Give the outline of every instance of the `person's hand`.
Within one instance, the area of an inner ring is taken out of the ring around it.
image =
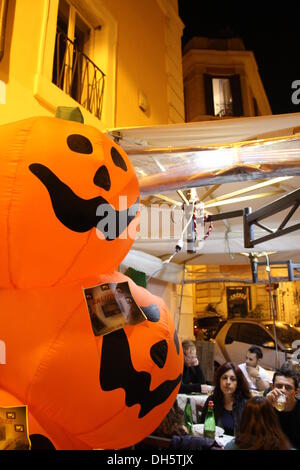
[[[284,393],[280,390],[275,388],[269,392],[266,396],[266,398],[273,406],[277,401],[277,400],[280,395],[284,395]]]
[[[187,367],[196,366],[200,363],[199,362],[197,356],[189,356],[185,355],[184,358],[185,356],[185,362]]]
[[[192,366],[196,366],[200,363],[199,362],[197,357],[193,357],[191,360]]]
[[[251,378],[256,379],[259,375],[259,371],[256,367],[248,366],[246,368],[248,374]]]

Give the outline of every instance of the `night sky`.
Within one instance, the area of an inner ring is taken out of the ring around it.
[[[198,0],[179,0],[179,15],[186,26],[184,30],[182,42],[184,46],[188,40],[194,36],[217,37],[223,38],[228,37],[242,37],[247,50],[253,50],[263,83],[270,103],[273,114],[279,114],[300,112],[300,104],[296,105],[292,103],[291,97],[293,92],[291,85],[294,80],[300,80],[300,7],[295,8],[294,3],[286,2],[286,9],[275,6],[268,2],[269,11],[262,12],[251,2],[239,2],[239,6],[233,10],[228,8],[229,4],[209,1],[205,2]],[[277,9],[277,16],[270,16],[275,14]],[[205,5],[205,9],[200,7]]]

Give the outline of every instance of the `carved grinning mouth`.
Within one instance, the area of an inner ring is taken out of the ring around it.
[[[138,211],[139,197],[136,202],[126,210],[122,211],[117,211],[109,204],[107,200],[100,196],[90,199],[84,199],[78,196],[64,183],[47,167],[38,163],[34,163],[29,166],[29,170],[41,181],[48,191],[55,214],[58,219],[64,226],[73,231],[82,233],[90,230],[91,228],[96,227],[102,232],[107,241],[115,240],[128,226],[135,217]],[[114,231],[114,237],[111,236],[111,231],[107,232],[107,223],[104,227],[100,222],[108,218],[113,219]],[[101,211],[102,206],[105,210]]]
[[[139,371],[135,369],[132,362],[130,346],[125,331],[121,329],[103,336],[102,351],[100,371],[100,382],[101,388],[105,391],[112,391],[120,388],[125,390],[125,401],[127,406],[130,407],[136,404],[140,404],[140,409],[138,417],[141,419],[149,413],[156,407],[165,402],[181,381],[181,373],[175,379],[166,380],[151,391],[151,374],[145,370]],[[168,351],[163,351],[164,355],[166,355]],[[163,342],[159,342],[161,347]]]

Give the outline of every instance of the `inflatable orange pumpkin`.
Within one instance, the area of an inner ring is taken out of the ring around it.
[[[131,246],[135,235],[127,237],[117,232],[115,239],[95,228],[103,228],[101,224],[107,210],[113,211],[112,218],[120,220],[120,232],[124,232],[126,227],[137,212],[139,192],[137,179],[133,168],[124,152],[96,129],[79,123],[59,119],[43,117],[30,119],[1,127],[0,133],[1,151],[0,166],[1,184],[0,188],[1,218],[0,232],[1,244],[1,263],[0,286],[24,288],[53,286],[65,282],[95,274],[103,273],[117,267]],[[98,240],[102,236],[104,240]]]
[[[152,432],[162,420],[174,402],[179,386],[183,364],[182,353],[171,316],[162,300],[154,296],[122,274],[113,271],[129,251],[138,222],[139,188],[134,170],[124,151],[96,129],[76,122],[44,117],[31,119],[0,127],[0,315],[1,321],[0,338],[6,344],[6,364],[0,366],[0,406],[27,405],[29,413],[29,432],[41,434],[49,438],[57,449],[123,448],[136,443]],[[95,336],[82,289],[104,283],[114,283],[128,281],[133,298],[143,311],[146,319],[139,324],[126,326],[103,336]]]

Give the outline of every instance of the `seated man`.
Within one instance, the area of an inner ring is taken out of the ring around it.
[[[182,342],[182,345],[184,357],[184,367],[182,379],[182,383],[180,388],[179,393],[184,393],[189,394],[193,392],[201,392],[201,384],[205,384],[205,379],[196,354],[196,349],[194,341],[187,340]]]
[[[296,398],[298,391],[298,377],[295,372],[288,368],[283,367],[276,371],[273,378],[273,385],[272,390],[266,396],[273,406],[275,406],[278,398],[280,395],[284,395],[286,400],[285,403],[284,411],[279,411],[275,408],[276,413],[282,430],[287,437],[294,448],[300,449],[300,400]]]
[[[261,348],[253,345],[249,349],[246,355],[246,362],[239,365],[239,366],[248,382],[250,389],[262,391],[266,390],[270,386],[270,382],[268,373],[258,363],[261,358],[262,360],[263,354]]]

